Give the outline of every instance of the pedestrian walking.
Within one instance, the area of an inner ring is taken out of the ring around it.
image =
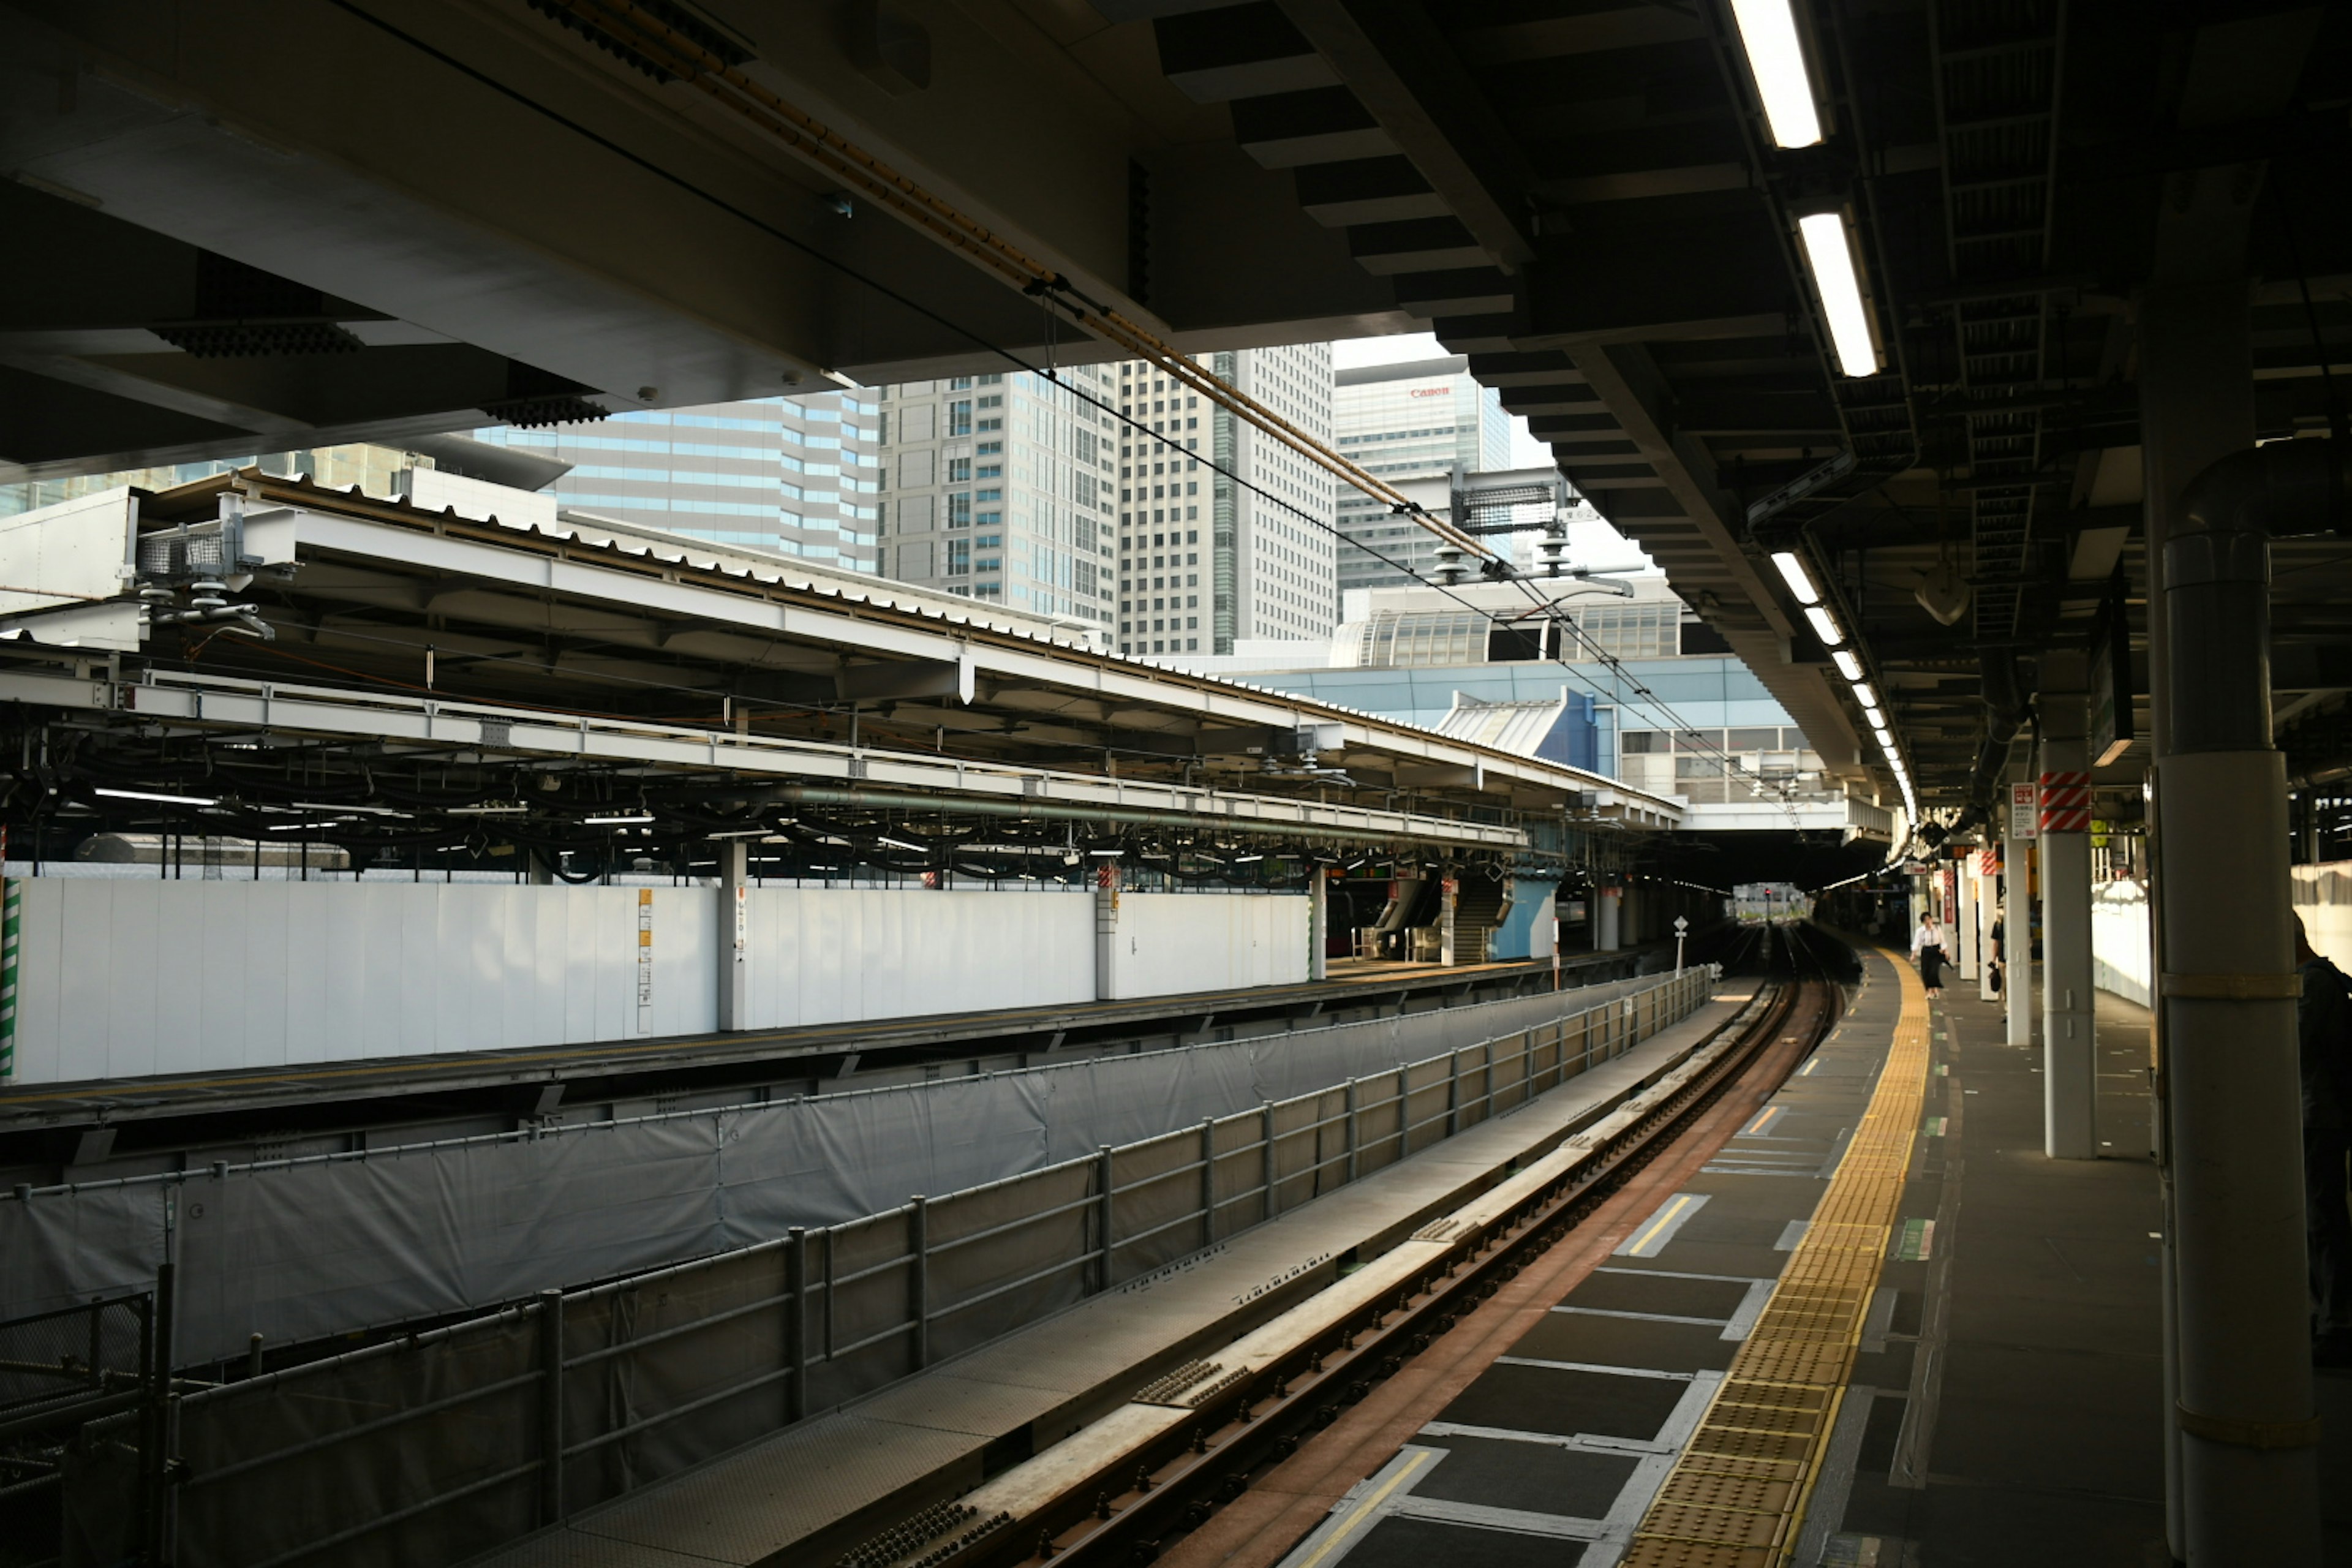
[[[1946,961],[1943,934],[1932,914],[1923,912],[1914,934],[1911,951],[1927,995],[1932,998],[1940,995],[1941,973]]]

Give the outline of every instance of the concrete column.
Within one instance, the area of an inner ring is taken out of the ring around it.
[[[1977,977],[1979,958],[1977,917],[1977,887],[1972,869],[1972,852],[1964,852],[1961,858],[1950,861],[1954,878],[1955,908],[1950,928],[1956,979],[1971,980]]]
[[[1440,962],[1442,966],[1453,967],[1455,961],[1455,913],[1458,890],[1458,878],[1449,869],[1444,873],[1441,887],[1440,935]]]
[[[2084,658],[2079,653],[2053,653],[2044,656],[2039,709],[2043,741],[2038,763],[2042,796],[2041,851],[2044,963],[2042,1002],[2044,1051],[2045,1152],[2051,1158],[2097,1158],[2095,1026],[2094,1007],[2085,705]]]
[[[1116,867],[1106,867],[1097,868],[1097,885],[1095,892],[1096,912],[1096,999],[1108,1002],[1118,998],[1119,944],[1119,906]]]
[[[1596,951],[1613,952],[1620,948],[1621,889],[1613,887],[1596,889],[1597,929],[1599,933],[1596,942]]]
[[[2168,1182],[2168,1364],[2174,1552],[2195,1568],[2242,1563],[2306,1565],[2321,1562],[2317,1435],[2309,1359],[2300,1116],[2284,762],[2269,742],[2267,657],[2249,711],[2189,720],[2168,672],[2177,631],[2166,624],[2174,592],[2212,569],[2200,556],[2172,563],[2166,549],[2182,521],[2184,488],[2214,459],[2253,445],[2249,290],[2242,268],[2255,180],[2231,168],[2168,175],[2167,233],[2159,232],[2159,279],[2138,309],[2152,637],[2160,1099],[2168,1129],[2162,1170]]]
[[[549,857],[552,852],[531,849],[526,851],[525,881],[527,885],[539,886],[553,885],[557,881],[552,869],[553,862]]]
[[[717,1020],[719,1030],[738,1030],[749,1027],[748,899],[748,846],[740,839],[720,841],[718,847],[718,942]]]
[[[2000,919],[2000,899],[1997,875],[1979,875],[1977,882],[1976,920],[1979,957],[1978,978],[1980,1001],[1990,1003],[1999,999],[1994,990],[1994,955],[1991,933],[1994,923]],[[1986,848],[1998,856],[2000,837],[2000,825],[1996,823],[1987,835]],[[1980,854],[1975,864],[1982,865]]]
[[[2006,1044],[2015,1047],[2031,1047],[2033,1042],[2033,964],[2032,952],[2032,910],[2029,861],[2033,840],[2012,833],[2006,784],[1998,808],[2002,814],[2005,882],[2003,904]],[[2007,776],[2007,783],[2025,782],[2021,773],[2013,772]]]
[[[1328,868],[1317,864],[1312,868],[1309,884],[1308,939],[1309,942],[1308,975],[1311,980],[1321,981],[1328,978]]]

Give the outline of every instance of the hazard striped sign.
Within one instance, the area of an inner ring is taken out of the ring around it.
[[[2090,776],[2089,772],[2058,771],[2040,774],[2040,826],[2042,833],[2086,833],[2089,829],[2091,814]]]
[[[1978,859],[1978,873],[1980,877],[1989,878],[2000,875],[2001,869],[2000,854],[1997,847],[1986,846],[1979,850]]]

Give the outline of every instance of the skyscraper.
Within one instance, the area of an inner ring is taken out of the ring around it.
[[[867,573],[877,571],[882,474],[877,454],[881,435],[877,402],[871,393],[835,392],[676,409],[622,412],[606,420],[527,429],[503,426],[476,432],[478,438],[572,464],[549,489],[559,506],[731,544],[754,545]]]
[[[1060,383],[1027,373],[959,377],[879,389],[881,458],[888,477],[884,557],[887,574],[899,580],[1002,604],[1034,614],[1108,624],[1112,617],[1112,420],[1095,405],[1110,401],[1112,376],[1107,367],[1062,369]]]
[[[1509,421],[1495,391],[1480,386],[1468,374],[1465,356],[1450,356],[1338,371],[1333,417],[1338,449],[1373,475],[1388,480],[1443,478],[1457,465],[1466,470],[1500,469],[1509,467]],[[1387,510],[1378,500],[1349,491],[1339,499],[1338,520],[1341,531],[1425,577],[1434,566],[1435,536]],[[1338,557],[1338,583],[1341,590],[1399,584],[1412,576],[1363,550],[1342,545]]]
[[[1183,388],[1149,362],[1126,362],[1118,366],[1118,406],[1165,441],[1123,428],[1119,439],[1118,615],[1115,647],[1133,654],[1231,653],[1235,641],[1327,637],[1339,620],[1333,479],[1288,447]],[[1331,352],[1328,342],[1196,356],[1212,373],[1321,442],[1331,437]]]

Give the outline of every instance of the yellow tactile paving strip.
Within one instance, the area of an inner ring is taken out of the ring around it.
[[[1929,1027],[1925,991],[1910,966],[1897,962],[1901,1003],[1888,1059],[1863,1120],[1765,1309],[1634,1537],[1624,1568],[1769,1568],[1785,1563],[1794,1550],[1847,1381],[1895,1218],[1926,1093]]]

